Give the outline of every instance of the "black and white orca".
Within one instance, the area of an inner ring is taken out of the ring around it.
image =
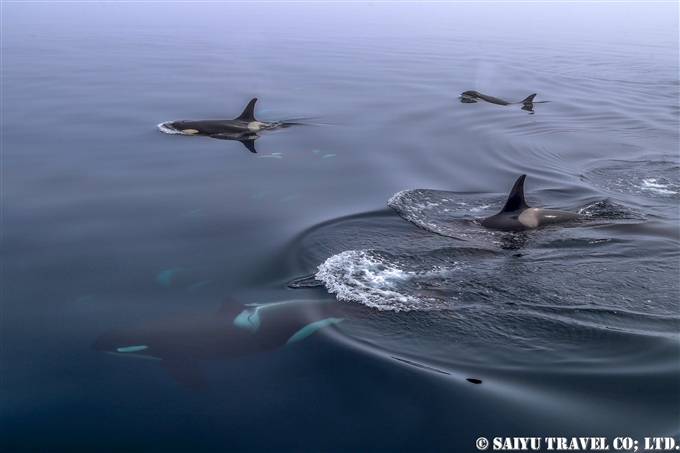
[[[580,214],[566,211],[530,207],[525,203],[524,188],[524,183],[527,175],[521,175],[517,180],[510,192],[505,205],[502,210],[498,213],[482,220],[481,225],[489,229],[506,230],[520,230],[566,222],[578,219],[584,217]]]
[[[250,152],[255,153],[254,140],[259,138],[258,132],[279,127],[282,123],[267,123],[258,121],[254,115],[254,108],[258,98],[253,98],[238,117],[233,119],[201,120],[186,120],[170,121],[159,124],[158,128],[163,132],[171,134],[192,135],[206,136],[217,139],[240,141]]]

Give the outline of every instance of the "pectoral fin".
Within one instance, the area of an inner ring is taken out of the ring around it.
[[[286,345],[303,339],[309,336],[319,329],[326,326],[333,324],[338,323],[344,320],[344,318],[329,318],[311,323],[307,325],[298,331],[292,336],[287,340]]]

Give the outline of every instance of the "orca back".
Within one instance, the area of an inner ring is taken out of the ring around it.
[[[518,178],[510,192],[505,205],[501,211],[494,215],[483,219],[481,223],[483,227],[508,231],[513,230],[519,230],[553,224],[566,222],[572,220],[582,218],[581,214],[566,211],[538,208],[533,208],[527,205],[524,196],[524,183],[527,176],[523,174]]]

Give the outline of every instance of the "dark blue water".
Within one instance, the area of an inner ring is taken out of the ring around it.
[[[678,4],[464,4],[2,3],[2,450],[17,451],[474,451],[477,437],[606,437],[628,436],[644,445],[644,437],[673,437],[680,443],[680,246]],[[331,299],[367,309],[361,316],[322,328],[300,342],[257,354],[198,361],[210,385],[200,392],[172,377],[156,360],[93,351],[91,342],[110,329],[176,314],[216,311],[225,295],[245,304]],[[525,172],[528,204],[584,213],[582,222],[518,233],[483,230],[478,220],[499,210],[515,179]],[[255,155],[237,141],[163,134],[155,125],[175,119],[235,118],[253,96],[259,121],[304,123],[259,133]],[[514,106],[459,102],[458,95],[470,89],[515,102],[537,92],[533,114]]]

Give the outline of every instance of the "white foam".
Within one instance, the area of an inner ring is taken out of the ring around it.
[[[448,279],[455,270],[460,269],[457,263],[453,263],[454,267],[434,268],[428,271],[418,272],[408,271],[400,268],[398,264],[381,257],[369,250],[354,250],[343,252],[328,259],[318,267],[318,271],[315,277],[324,283],[329,292],[335,293],[339,300],[353,301],[380,310],[404,311],[440,309],[441,299],[424,296],[414,287],[422,279],[427,280]]]
[[[398,206],[400,204],[401,200],[405,195],[411,191],[411,189],[407,190],[404,190],[399,192],[394,195],[387,201],[387,205],[390,207]]]
[[[394,195],[388,200],[387,205],[397,210],[403,210],[408,205],[409,210],[422,211],[437,208],[441,206],[441,202],[426,200],[421,202],[417,202],[414,197],[424,190],[422,189],[410,189],[401,191]]]
[[[642,182],[642,189],[649,190],[661,194],[665,195],[669,195],[678,194],[678,191],[674,191],[669,189],[673,186],[667,182],[666,184],[660,183],[657,179],[653,178],[651,179],[644,179]]]
[[[191,135],[193,134],[186,133],[176,129],[170,126],[174,121],[169,121],[158,124],[157,127],[161,132],[172,135]]]
[[[470,212],[475,212],[485,211],[491,208],[491,205],[487,204],[485,204],[478,207],[476,207],[470,208]]]
[[[409,310],[420,303],[420,300],[411,296],[402,294],[395,290],[397,281],[407,279],[407,273],[395,267],[390,266],[363,250],[357,251],[347,251],[331,257],[318,267],[316,278],[324,282],[329,292],[335,293],[338,299],[362,303],[367,306],[383,310],[392,310],[396,311]]]

